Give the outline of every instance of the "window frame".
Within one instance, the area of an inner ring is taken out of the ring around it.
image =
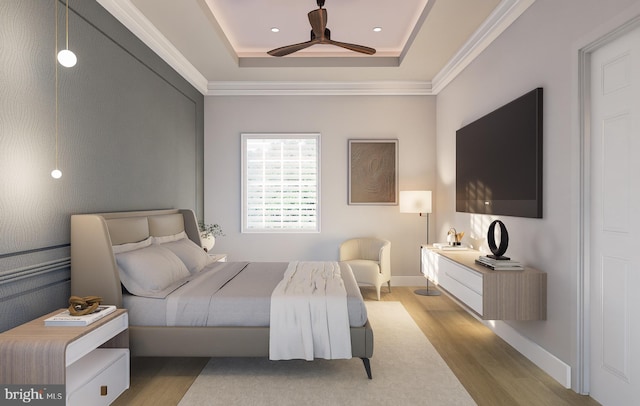
[[[320,233],[321,227],[321,133],[241,133],[241,233],[247,233],[298,234],[303,234]],[[316,143],[316,216],[316,225],[315,229],[306,229],[296,228],[292,229],[282,228],[247,228],[248,211],[249,205],[247,201],[248,194],[247,191],[247,166],[248,162],[247,149],[247,142],[254,139],[314,139]]]

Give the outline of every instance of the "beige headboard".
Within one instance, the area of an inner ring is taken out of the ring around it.
[[[188,209],[157,210],[71,215],[71,294],[79,296],[95,295],[103,298],[103,303],[122,306],[122,290],[118,270],[112,248],[113,245],[142,241],[150,236],[163,236],[176,234],[184,230],[190,240],[201,246],[200,235],[196,217],[193,211]]]

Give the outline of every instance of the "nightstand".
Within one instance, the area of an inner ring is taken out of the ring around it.
[[[208,255],[212,258],[214,262],[227,262],[227,254],[214,254],[212,253]]]
[[[121,309],[85,327],[55,326],[44,326],[44,319],[59,313],[61,309],[0,334],[0,383],[15,385],[32,385],[39,387],[46,385],[64,385],[67,405],[108,405],[129,387],[130,362],[129,357],[128,317],[127,310]]]

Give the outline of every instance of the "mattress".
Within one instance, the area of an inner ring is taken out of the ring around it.
[[[269,327],[271,293],[282,279],[288,263],[284,262],[216,262],[209,265],[187,282],[163,299],[145,297],[123,294],[123,306],[129,311],[129,325],[134,326],[166,326],[168,319],[172,320],[176,303],[180,302],[182,307],[190,305],[184,301],[192,299],[189,295],[193,292],[198,292],[193,299],[194,309],[201,314],[206,305],[207,311],[199,317],[196,325],[192,319],[181,323],[180,317],[173,322],[177,325]],[[347,265],[341,264],[341,272],[347,294],[347,304],[350,327],[361,327],[367,322],[367,314],[365,304],[351,270]],[[205,294],[201,292],[207,284],[213,286],[210,281],[224,274],[230,275]]]

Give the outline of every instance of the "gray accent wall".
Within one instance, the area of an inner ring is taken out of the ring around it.
[[[1,0],[0,5],[0,291],[1,331],[65,305],[69,295],[69,264],[70,214],[79,213],[164,208],[190,208],[202,219],[203,209],[203,96],[98,4],[94,1],[85,0],[70,3],[69,22],[69,46],[78,56],[78,64],[72,68],[58,67],[59,95],[59,166],[63,173],[62,179],[55,180],[49,174],[55,166],[55,0]],[[64,48],[65,3],[58,2],[59,48]]]

